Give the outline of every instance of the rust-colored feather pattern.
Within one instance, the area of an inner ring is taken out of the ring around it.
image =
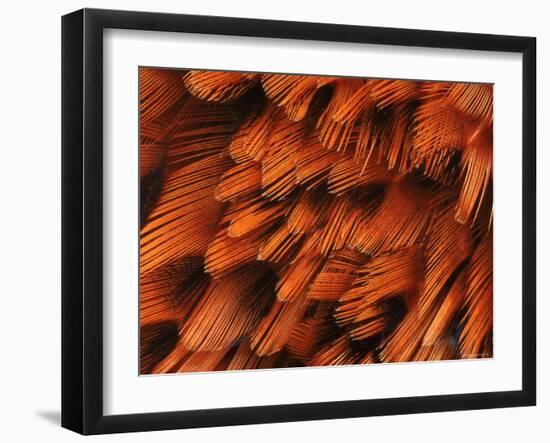
[[[405,80],[348,78],[302,75],[166,69],[141,67],[140,72],[140,192],[141,198],[140,269],[140,374],[154,374],[480,358],[493,356],[493,298],[492,269],[493,85]]]

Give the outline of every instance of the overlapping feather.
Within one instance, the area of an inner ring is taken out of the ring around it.
[[[140,287],[141,373],[160,373],[330,365],[488,357],[492,354],[492,85],[381,79],[370,79],[140,68],[140,176],[141,182]]]

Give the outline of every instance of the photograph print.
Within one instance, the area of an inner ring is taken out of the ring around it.
[[[476,359],[493,357],[493,85],[480,83],[194,70],[150,67],[139,67],[140,204],[140,280],[139,284],[140,375]]]

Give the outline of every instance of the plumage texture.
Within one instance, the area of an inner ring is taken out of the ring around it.
[[[140,373],[149,374],[438,360],[491,357],[493,352],[492,241],[492,85],[422,81],[140,68],[140,171],[141,215],[140,250]]]

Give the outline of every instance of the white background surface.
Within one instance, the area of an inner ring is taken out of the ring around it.
[[[521,145],[521,56],[501,53],[312,42],[180,34],[143,31],[109,30],[104,35],[104,235],[104,344],[104,414],[116,414],[279,404],[514,390],[521,389],[521,281],[514,273],[521,266],[521,214],[522,152],[517,147]],[[138,262],[138,170],[138,66],[198,67],[212,69],[366,76],[494,83],[494,239],[495,249],[494,272],[494,358],[430,363],[412,363],[226,372],[138,377]]]
[[[76,441],[84,438],[58,427],[60,386],[60,50],[60,15],[83,6],[296,20],[492,33],[534,35],[538,37],[538,142],[540,154],[548,131],[543,125],[550,117],[543,112],[550,104],[550,93],[541,85],[544,74],[549,72],[550,38],[543,1],[506,2],[465,1],[444,4],[438,1],[357,2],[352,0],[335,2],[305,1],[248,2],[233,0],[229,2],[203,0],[196,2],[90,0],[85,3],[78,1],[24,2],[3,4],[1,32],[0,107],[2,135],[2,169],[0,175],[2,209],[0,223],[2,268],[0,338],[1,351],[0,388],[0,438],[8,442],[31,441]],[[428,442],[522,441],[543,442],[549,439],[550,391],[547,376],[550,370],[549,353],[550,325],[542,320],[549,315],[546,295],[550,289],[548,269],[549,234],[539,230],[539,263],[539,407],[342,420],[136,434],[95,437],[93,441],[163,442],[189,440],[233,442],[262,442],[313,440],[319,442],[351,440],[417,441]],[[549,182],[542,172],[550,173],[549,155],[539,156],[539,226],[549,223]]]

